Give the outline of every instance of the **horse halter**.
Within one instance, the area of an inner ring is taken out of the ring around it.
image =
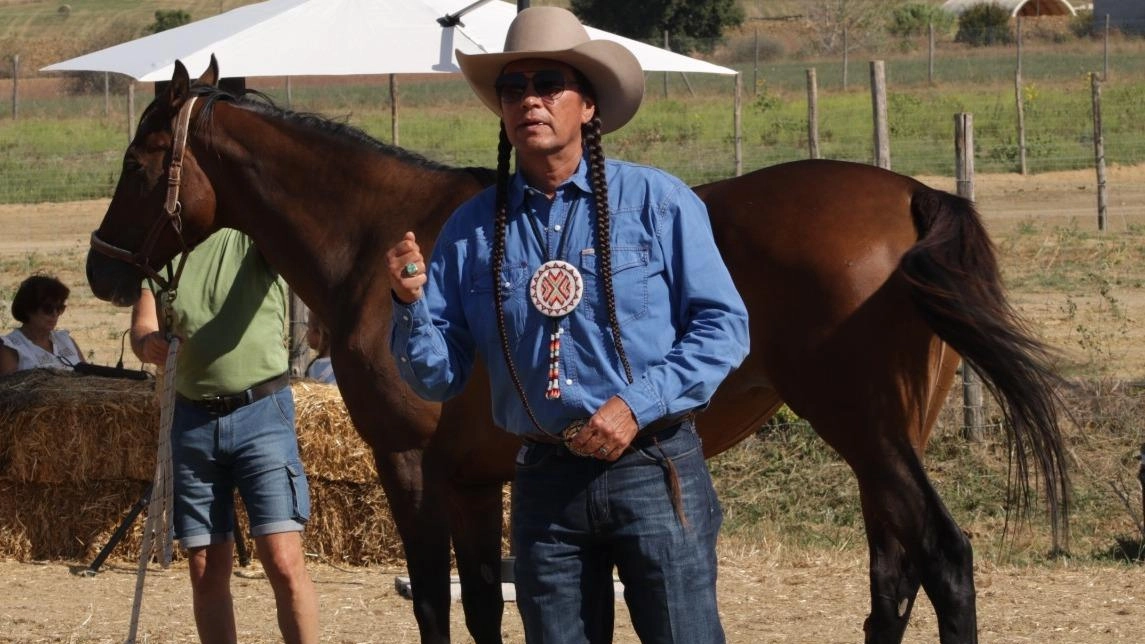
[[[99,238],[96,230],[91,233],[90,244],[92,249],[104,255],[129,264],[138,269],[158,284],[162,290],[174,295],[189,251],[183,235],[182,208],[179,196],[183,163],[189,128],[192,108],[198,97],[192,95],[181,108],[177,118],[172,149],[172,156],[168,171],[168,186],[164,209],[164,215],[155,219],[145,237],[141,248],[134,252],[113,245]],[[173,275],[169,262],[167,266],[168,278],[164,277],[151,267],[148,260],[160,235],[168,223],[176,234],[180,245],[179,261]]]

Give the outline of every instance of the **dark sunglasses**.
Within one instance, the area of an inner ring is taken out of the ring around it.
[[[49,315],[61,315],[66,309],[68,305],[60,303],[62,304],[45,304],[40,307],[40,311]]]
[[[555,102],[563,93],[568,86],[578,86],[577,81],[567,80],[562,72],[558,70],[539,70],[528,75],[523,72],[515,72],[502,74],[496,80],[494,85],[498,96],[502,103],[515,103],[521,101],[526,94],[531,81],[532,86],[535,92],[542,101],[549,103]]]

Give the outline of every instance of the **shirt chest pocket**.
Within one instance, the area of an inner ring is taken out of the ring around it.
[[[618,324],[641,318],[648,311],[649,287],[649,250],[643,246],[612,246],[612,283]],[[582,304],[598,324],[604,326],[609,324],[607,306],[600,274],[599,257],[594,253],[580,255],[580,267],[585,281],[585,300]]]
[[[493,275],[490,264],[485,260],[473,258],[466,270],[466,287],[465,308],[470,319],[479,321],[477,328],[496,330],[496,314]],[[501,270],[501,299],[506,322],[514,337],[520,333],[524,325],[527,281],[528,279],[527,266],[522,263],[510,263],[507,259]]]

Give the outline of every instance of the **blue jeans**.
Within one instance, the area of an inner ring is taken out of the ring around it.
[[[298,453],[292,392],[289,386],[223,416],[216,416],[182,400],[177,400],[173,418],[172,437],[175,535],[187,549],[233,540],[234,491],[237,486],[247,512],[253,536],[302,530],[310,514],[308,485]]]
[[[688,421],[657,434],[658,445],[648,438],[638,438],[631,449],[615,463],[575,456],[559,445],[528,445],[519,452],[513,491],[512,520],[517,600],[528,642],[550,644],[612,641],[614,606],[612,569],[617,568],[634,628],[642,643],[715,644],[725,642],[716,602],[716,539],[723,518],[693,423]],[[680,484],[684,521],[673,506],[667,458],[674,465]]]

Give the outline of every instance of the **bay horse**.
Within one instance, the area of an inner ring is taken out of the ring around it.
[[[1068,480],[1057,422],[1056,380],[1045,349],[1023,326],[1005,299],[990,241],[970,202],[889,171],[843,162],[802,160],[695,188],[710,210],[716,240],[750,312],[751,354],[722,386],[698,422],[707,456],[722,452],[752,434],[785,402],[846,460],[857,476],[870,555],[871,608],[864,625],[866,642],[900,642],[921,585],[931,599],[943,644],[978,641],[971,546],[924,473],[922,453],[961,358],[977,370],[1002,404],[1018,470],[1018,497],[1029,497],[1027,456],[1037,464],[1056,539],[1068,518]],[[477,374],[460,396],[440,405],[421,401],[400,381],[386,341],[392,302],[383,252],[408,229],[428,246],[455,207],[494,180],[490,170],[444,167],[318,116],[285,111],[249,96],[236,97],[218,89],[215,60],[194,84],[180,62],[169,85],[143,112],[107,213],[92,237],[86,275],[95,296],[124,307],[137,301],[143,275],[154,275],[221,226],[243,230],[331,332],[337,381],[354,424],[371,449],[405,550],[413,591],[413,608],[423,642],[448,642],[450,541],[460,574],[467,627],[476,642],[501,642],[500,545],[503,482],[510,479],[518,441],[492,425],[488,382]]]

